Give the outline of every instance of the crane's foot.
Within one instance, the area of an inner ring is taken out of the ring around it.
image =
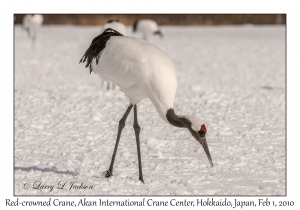
[[[141,178],[140,176],[139,180],[145,184],[142,176]]]
[[[109,170],[104,173],[104,174],[106,178],[108,178],[112,176],[113,175],[111,171]]]

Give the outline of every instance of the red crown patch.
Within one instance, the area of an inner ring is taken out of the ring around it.
[[[204,124],[202,125],[200,130],[204,132],[205,134],[207,130]]]

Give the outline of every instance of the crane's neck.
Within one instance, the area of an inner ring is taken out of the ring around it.
[[[161,101],[154,97],[150,97],[150,101],[151,100],[160,116],[165,122],[170,124],[176,127],[190,128],[191,126],[191,122],[187,118],[183,116],[179,116],[175,114],[173,107],[173,101],[169,100],[165,101],[165,103],[162,103]],[[166,103],[169,102],[171,103]]]
[[[182,116],[177,116],[172,108],[168,109],[166,114],[166,118],[170,124],[176,127],[182,127],[187,128],[191,127],[191,122],[186,118]]]

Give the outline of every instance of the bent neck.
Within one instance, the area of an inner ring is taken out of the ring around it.
[[[182,127],[187,128],[191,127],[191,123],[187,118],[179,116],[177,116],[172,108],[171,108],[167,110],[166,117],[169,123],[174,126],[177,127]]]

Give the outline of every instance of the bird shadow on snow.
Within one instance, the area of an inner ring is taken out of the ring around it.
[[[68,171],[59,171],[55,168],[57,167],[48,168],[44,168],[44,169],[36,167],[37,166],[32,166],[34,167],[14,167],[14,170],[19,170],[28,172],[32,170],[44,172],[52,172],[58,174],[64,174],[69,175],[76,176],[79,175],[75,172],[67,170]]]
[[[271,90],[275,89],[273,87],[269,86],[263,86],[260,88],[264,89]]]

